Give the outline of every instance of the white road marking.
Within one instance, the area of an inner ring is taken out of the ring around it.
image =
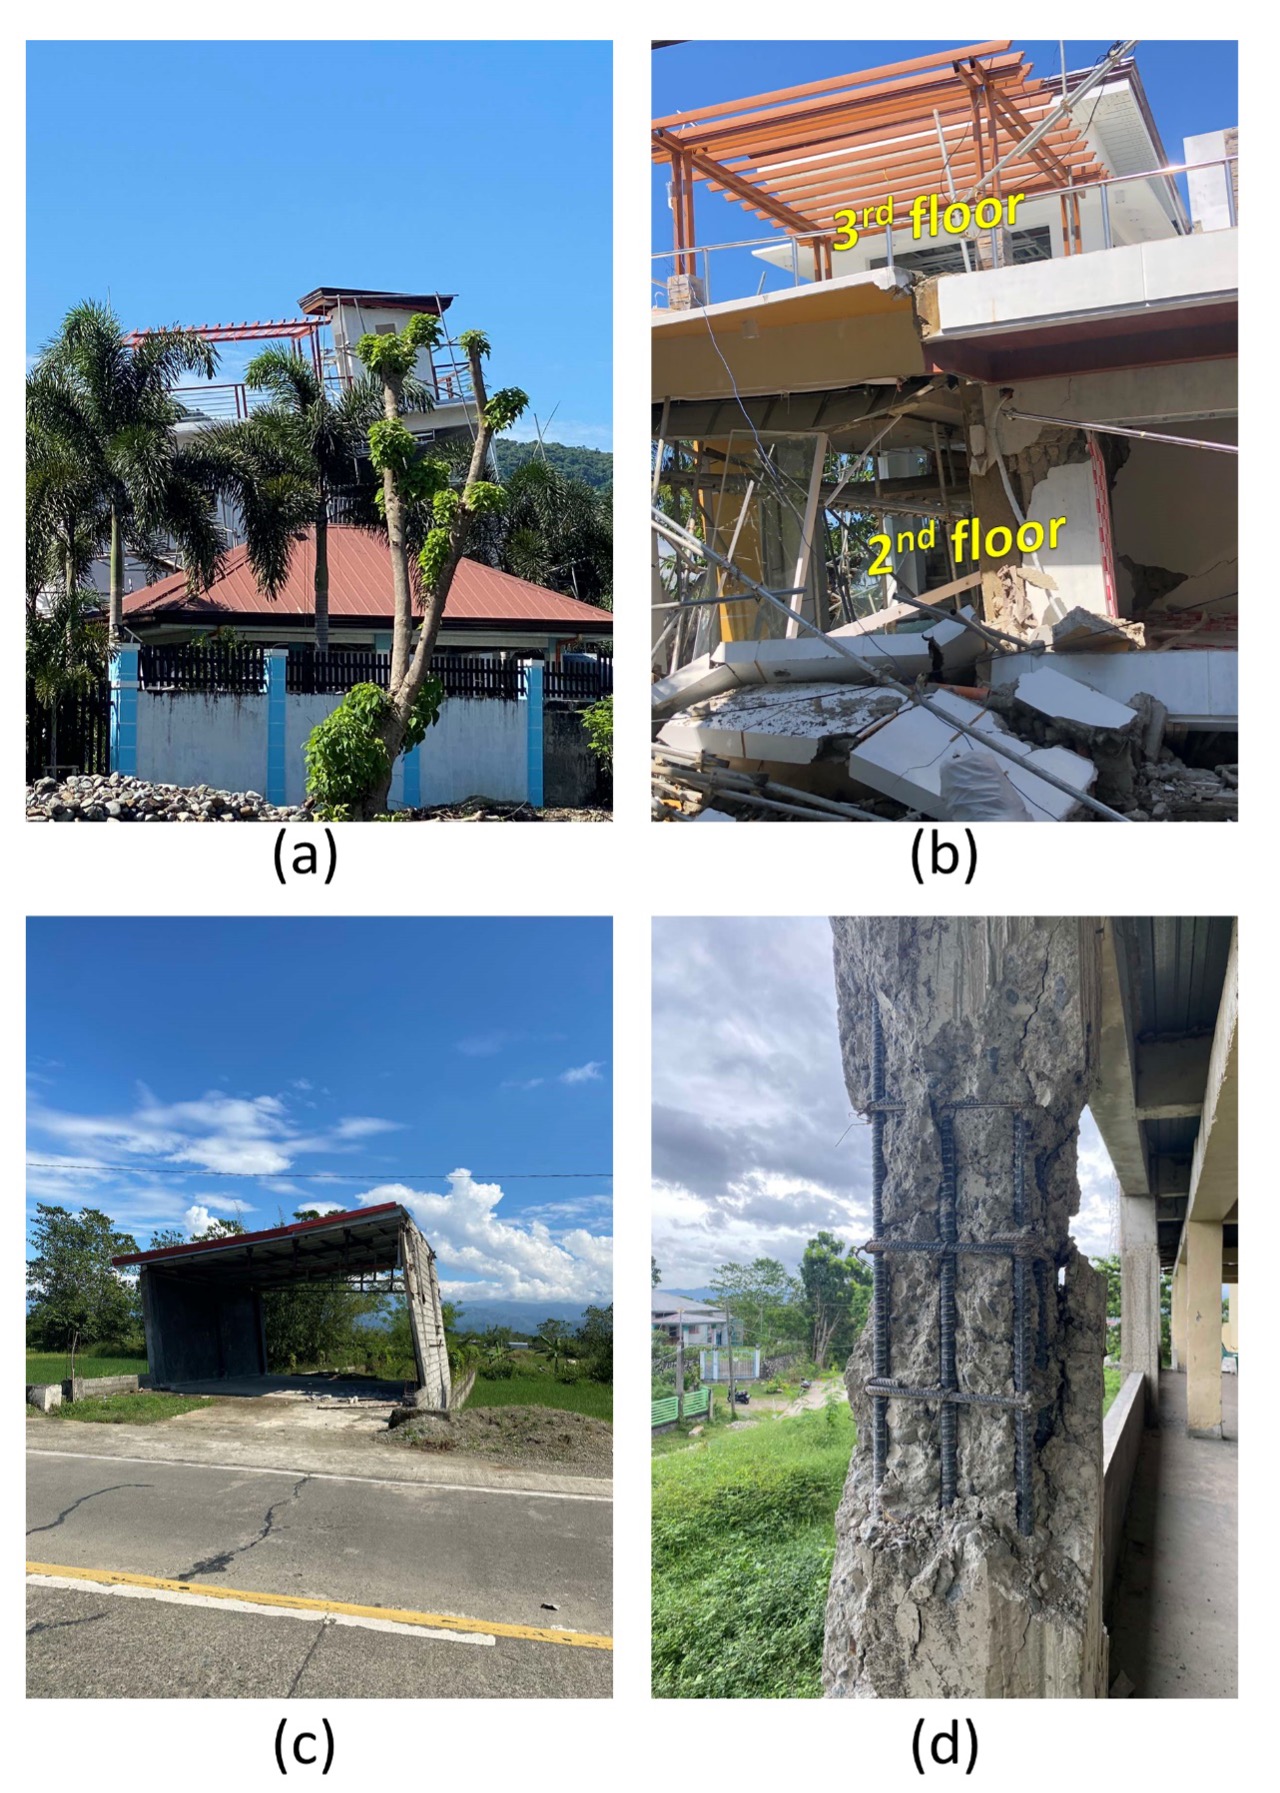
[[[89,1461],[140,1464],[153,1468],[182,1467],[217,1470],[223,1473],[273,1475],[296,1479],[305,1474],[309,1479],[432,1491],[467,1493],[612,1504],[612,1495],[406,1480],[396,1478],[349,1475],[295,1468],[285,1469],[239,1464],[207,1463],[199,1460],[146,1458],[109,1454],[64,1451],[28,1447],[28,1458],[47,1457]]]
[[[347,1614],[264,1604],[122,1584],[110,1584],[70,1577],[27,1575],[27,1585],[39,1588],[54,1588],[127,1598],[148,1599],[177,1605],[351,1627],[423,1639],[484,1646],[496,1646],[495,1635],[433,1628]]]

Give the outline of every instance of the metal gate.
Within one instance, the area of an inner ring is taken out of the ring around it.
[[[28,783],[47,775],[104,774],[110,770],[110,688],[105,678],[93,685],[62,694],[51,706],[39,703],[34,686],[28,682],[26,694],[26,779]]]

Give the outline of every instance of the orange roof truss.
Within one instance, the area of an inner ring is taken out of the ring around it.
[[[830,251],[838,211],[876,207],[892,196],[897,220],[918,194],[963,199],[974,191],[995,197],[1015,192],[1033,196],[1093,181],[1107,174],[1069,115],[992,177],[991,172],[1061,100],[1058,86],[1032,78],[1030,67],[1007,40],[976,44],[654,120],[652,159],[671,163],[676,271],[695,272],[693,194],[699,180],[793,236],[814,237],[818,275],[831,272]],[[1068,253],[1080,244],[1079,201],[1061,202]],[[878,229],[858,222],[860,235]]]

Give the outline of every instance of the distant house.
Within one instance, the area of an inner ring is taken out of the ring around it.
[[[678,1295],[668,1295],[654,1291],[651,1298],[651,1323],[655,1332],[661,1332],[673,1345],[682,1339],[686,1349],[723,1346],[728,1344],[727,1316],[724,1311],[710,1306],[702,1301]]]
[[[208,592],[190,593],[184,573],[175,573],[127,595],[123,603],[126,630],[143,642],[174,643],[229,627],[239,640],[256,645],[305,646],[314,640],[314,530],[296,543],[284,587],[272,601],[259,588],[242,545],[231,550]],[[536,657],[555,663],[567,649],[590,651],[611,644],[613,619],[609,612],[464,557],[455,571],[435,652]],[[390,650],[394,615],[390,558],[384,538],[352,525],[329,524],[328,545],[331,648]]]

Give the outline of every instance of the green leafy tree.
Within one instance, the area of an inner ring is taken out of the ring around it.
[[[1116,1321],[1114,1325],[1109,1324],[1107,1331],[1107,1355],[1119,1356],[1122,1348],[1122,1331],[1120,1323],[1122,1311],[1122,1276],[1121,1261],[1118,1254],[1091,1259],[1095,1268],[1103,1272],[1106,1278],[1107,1290],[1107,1316],[1109,1322]]]
[[[661,1272],[655,1257],[651,1256],[651,1286],[655,1287],[659,1285],[661,1281]]]
[[[361,336],[356,346],[360,359],[383,393],[383,416],[367,431],[370,459],[383,484],[379,497],[391,564],[394,610],[391,668],[386,700],[373,732],[380,749],[379,761],[352,808],[364,820],[384,812],[394,763],[421,716],[418,707],[454,574],[466,549],[474,520],[501,507],[503,491],[486,477],[493,438],[521,415],[527,403],[526,395],[514,387],[487,394],[483,365],[490,347],[482,331],[463,331],[458,343],[467,360],[477,413],[476,437],[462,490],[450,485],[448,465],[438,455],[424,454],[400,416],[406,387],[420,351],[439,341],[441,326],[437,317],[419,313],[410,318],[403,331]]]
[[[509,437],[501,437],[496,442],[498,465],[505,481],[517,470],[532,460],[544,460],[557,472],[566,478],[584,483],[599,492],[610,490],[613,479],[613,458],[610,452],[551,441],[519,441]]]
[[[847,1354],[865,1322],[870,1300],[871,1271],[853,1246],[846,1248],[839,1238],[823,1230],[807,1243],[801,1262],[801,1280],[815,1363],[821,1371],[833,1352]]]
[[[112,1258],[137,1251],[134,1237],[117,1229],[108,1215],[92,1207],[74,1213],[63,1207],[40,1203],[30,1230],[31,1253],[26,1270],[30,1338],[43,1349],[67,1351],[73,1376],[77,1349],[90,1343],[113,1343],[136,1332],[140,1319],[137,1286],[112,1267]]]
[[[606,1306],[588,1305],[575,1334],[581,1353],[588,1361],[588,1373],[593,1380],[610,1384],[613,1379],[613,1303]]]
[[[89,300],[69,311],[56,338],[45,347],[27,382],[29,548],[43,577],[60,574],[64,587],[75,588],[93,558],[106,549],[109,556],[108,630],[112,643],[119,638],[122,620],[124,554],[127,548],[157,573],[165,567],[163,544],[174,543],[192,590],[207,588],[217,569],[224,546],[216,521],[213,492],[173,430],[184,411],[170,390],[183,372],[213,377],[216,352],[195,330],[160,330],[129,344],[111,308]]]

